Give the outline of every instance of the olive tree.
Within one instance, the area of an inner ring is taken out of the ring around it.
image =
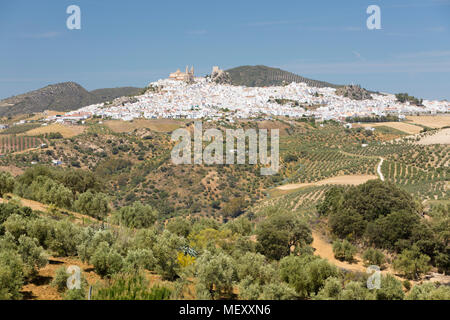
[[[416,279],[420,277],[420,275],[429,271],[431,267],[429,266],[430,257],[424,254],[422,254],[416,246],[413,246],[412,249],[405,249],[394,261],[394,269],[401,272],[403,274],[409,279]]]
[[[231,298],[233,291],[233,285],[237,278],[235,263],[231,257],[222,252],[214,253],[206,250],[196,263],[197,269],[196,268],[197,286],[196,284],[197,295],[199,299],[216,299],[222,297]]]

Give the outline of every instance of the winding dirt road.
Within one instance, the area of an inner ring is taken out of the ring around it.
[[[381,181],[385,181],[385,179],[381,171],[381,167],[384,161],[384,159],[382,158],[380,158],[380,163],[379,163],[377,168],[377,172],[381,180]]]

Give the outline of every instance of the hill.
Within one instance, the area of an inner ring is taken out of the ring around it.
[[[43,88],[5,99],[0,101],[0,116],[13,116],[19,114],[27,114],[41,112],[46,110],[67,111],[74,110],[90,104],[98,103],[108,101],[121,96],[136,94],[140,92],[141,88],[128,87],[104,89],[100,89],[89,92],[80,85],[74,82],[65,82],[47,86]]]
[[[164,120],[123,122],[118,120],[103,121],[91,119],[76,127],[85,128],[84,133],[67,138],[47,138],[47,148],[29,148],[42,142],[6,137],[0,139],[7,151],[0,161],[0,186],[0,269],[4,280],[0,286],[0,299],[86,299],[89,291],[92,299],[206,299],[403,299],[450,299],[448,252],[446,233],[448,228],[448,193],[446,189],[449,147],[445,145],[417,145],[408,140],[390,144],[394,134],[377,129],[369,135],[361,128],[347,129],[334,122],[324,122],[321,126],[306,120],[241,121],[225,124],[206,122],[205,129],[280,128],[280,172],[272,177],[259,175],[258,167],[247,165],[176,165],[169,160],[173,144],[168,133],[180,124],[192,130],[192,121]],[[380,266],[380,289],[369,291],[365,274],[367,264]],[[83,280],[79,290],[68,290],[68,266],[78,266]],[[377,165],[386,181],[365,179],[376,176]],[[62,159],[60,167],[52,164],[54,159]],[[369,146],[361,148],[363,138]],[[29,166],[33,160],[41,165]],[[211,272],[218,276],[211,280]]]
[[[310,86],[317,87],[328,87],[337,88],[341,86],[307,78],[277,68],[273,68],[261,65],[256,66],[242,66],[226,70],[231,77],[231,83],[234,85],[239,85],[251,87],[258,87],[282,85],[284,81],[288,83],[295,82],[299,83],[303,82],[306,83]]]
[[[370,92],[363,88],[362,88],[358,85],[351,85],[347,86],[341,87],[336,90],[336,94],[342,96],[347,97],[354,100],[361,100],[372,99]]]

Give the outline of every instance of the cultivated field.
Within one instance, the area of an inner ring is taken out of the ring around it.
[[[184,122],[175,120],[165,119],[152,120],[140,119],[130,121],[114,120],[106,121],[105,125],[110,128],[113,132],[118,133],[132,132],[136,129],[148,128],[153,131],[160,132],[170,132],[182,126]]]
[[[56,124],[52,124],[47,126],[42,126],[38,128],[30,130],[31,131],[26,132],[26,135],[34,136],[45,135],[43,134],[53,133],[57,133],[57,132],[61,133],[64,138],[70,138],[81,134],[84,132],[85,128],[84,126],[76,126],[66,125]]]
[[[422,145],[443,144],[450,144],[450,128],[446,128],[446,129],[439,130],[438,132],[431,135],[429,135],[421,139],[416,143]]]
[[[412,123],[421,125],[426,126],[432,128],[441,128],[446,126],[450,126],[450,115],[440,115],[438,116],[411,116],[407,117],[407,120],[412,122]]]
[[[311,186],[334,185],[358,185],[366,182],[369,180],[378,179],[378,176],[372,175],[350,175],[346,176],[338,176],[322,180],[317,182],[311,183],[289,184],[277,187],[280,190],[293,190],[305,187]]]
[[[37,147],[45,141],[40,138],[24,136],[4,135],[6,136],[0,136],[0,154],[4,154],[11,153],[20,152]]]
[[[379,123],[369,123],[361,124],[362,127],[373,127],[375,128],[383,126],[390,127],[399,130],[408,134],[415,134],[420,133],[420,131],[424,128],[414,125],[403,122],[381,122]]]

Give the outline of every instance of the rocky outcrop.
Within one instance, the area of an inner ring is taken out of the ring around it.
[[[337,89],[335,94],[342,96],[347,97],[353,100],[368,100],[372,99],[372,97],[370,93],[366,90],[358,85],[349,85]]]

